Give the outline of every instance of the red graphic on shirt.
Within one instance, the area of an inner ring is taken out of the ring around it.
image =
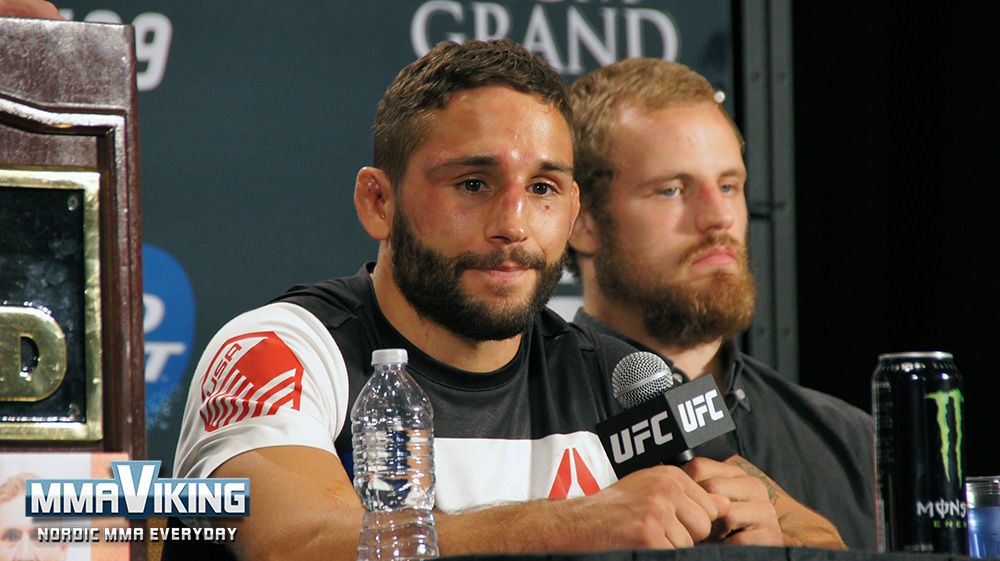
[[[550,499],[566,499],[573,483],[573,467],[575,467],[576,481],[585,495],[590,495],[600,490],[599,485],[579,453],[575,448],[567,448],[563,454],[557,474],[549,495]],[[570,460],[571,452],[573,460],[572,467]]]
[[[210,363],[201,388],[202,406],[200,412],[206,431],[210,432],[248,417],[275,414],[282,406],[289,405],[296,410],[300,408],[303,368],[294,354],[282,340],[272,331],[242,335],[229,340],[220,349]]]

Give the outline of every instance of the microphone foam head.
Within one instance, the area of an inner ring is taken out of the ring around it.
[[[632,353],[624,357],[616,366],[612,374],[612,387],[615,399],[626,409],[631,408],[661,394],[675,385],[675,380],[669,367],[662,358],[652,353],[642,351]]]

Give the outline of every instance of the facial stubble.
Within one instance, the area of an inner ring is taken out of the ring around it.
[[[675,266],[676,271],[687,268],[701,255],[713,248],[723,246],[735,250],[738,263],[737,271],[715,270],[695,286],[674,280],[640,279],[635,266],[626,261],[613,223],[602,221],[600,246],[594,257],[596,277],[602,291],[613,299],[618,300],[642,314],[643,323],[647,333],[666,345],[688,348],[737,335],[748,328],[753,316],[756,293],[754,281],[749,266],[745,243],[739,243],[727,234],[717,234],[706,237],[701,243],[685,252]]]
[[[401,207],[394,218],[389,238],[392,249],[393,278],[403,295],[420,315],[463,337],[478,341],[505,340],[525,332],[554,293],[562,274],[565,253],[554,263],[547,265],[544,256],[530,253],[519,245],[511,245],[486,254],[464,253],[454,257],[447,257],[432,249],[418,239]],[[511,262],[537,271],[538,278],[528,299],[521,304],[501,301],[507,294],[498,294],[496,299],[474,300],[464,290],[461,281],[462,274],[471,269],[497,268]]]

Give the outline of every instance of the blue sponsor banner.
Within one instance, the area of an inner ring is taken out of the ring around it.
[[[156,425],[170,413],[168,406],[170,397],[184,376],[191,354],[195,324],[195,310],[194,297],[188,277],[182,266],[168,253],[157,247],[146,244],[143,249],[144,293],[143,297],[144,311],[146,403],[147,423],[151,426]]]

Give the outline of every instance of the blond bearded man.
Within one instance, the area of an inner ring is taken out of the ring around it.
[[[872,419],[869,415],[835,398],[798,386],[740,351],[736,337],[748,327],[753,315],[755,292],[747,254],[748,215],[744,190],[747,182],[741,134],[719,103],[709,82],[683,65],[657,60],[631,58],[580,77],[570,88],[578,147],[575,176],[581,190],[582,209],[571,239],[573,261],[583,285],[584,304],[575,321],[664,356],[689,378],[710,375],[725,394],[738,429],[727,437],[740,455],[772,477],[789,494],[833,521],[850,547],[875,549]]]

